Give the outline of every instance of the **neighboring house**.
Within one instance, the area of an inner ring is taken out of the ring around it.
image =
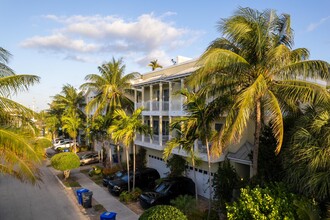
[[[143,117],[144,123],[151,126],[153,133],[152,139],[148,136],[137,136],[135,143],[139,147],[144,147],[147,151],[147,166],[157,169],[163,178],[168,174],[169,170],[162,158],[164,149],[168,140],[175,134],[169,131],[169,125],[174,118],[187,115],[183,109],[184,97],[176,93],[184,87],[186,77],[196,70],[196,60],[183,60],[177,59],[174,65],[157,70],[141,75],[141,78],[136,80],[132,83],[135,90],[134,97],[134,103],[135,109],[144,106]],[[224,154],[218,158],[212,158],[212,177],[217,170],[219,163],[224,161],[226,154],[228,157],[237,171],[241,178],[249,178],[252,172],[252,163],[249,156],[251,152],[253,140],[253,129],[248,128],[242,138],[240,143],[230,146]],[[205,197],[209,197],[206,147],[202,145],[200,141],[196,141],[195,148],[202,160],[201,166],[197,167],[197,178],[198,194]],[[175,149],[173,153],[183,156],[187,156],[183,150]],[[193,178],[193,168],[188,166],[187,176]],[[220,121],[213,125],[215,129],[221,129],[222,125]]]

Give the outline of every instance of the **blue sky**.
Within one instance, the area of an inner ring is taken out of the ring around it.
[[[286,1],[248,0],[213,1],[209,0],[198,1],[178,0],[156,1],[139,0],[132,1],[96,0],[0,0],[1,5],[0,22],[1,29],[0,46],[10,51],[13,56],[8,65],[18,74],[34,74],[41,77],[40,83],[30,88],[28,93],[21,94],[12,97],[17,101],[37,111],[47,108],[52,96],[60,92],[63,84],[71,84],[77,88],[84,82],[84,78],[87,74],[98,73],[97,67],[113,57],[118,58],[122,57],[126,65],[126,74],[135,71],[144,73],[150,70],[147,65],[151,60],[158,59],[159,63],[166,66],[171,64],[170,60],[178,55],[195,58],[201,55],[210,42],[221,35],[217,30],[216,26],[219,19],[231,16],[239,6],[261,10],[268,9],[275,9],[278,14],[286,13],[291,15],[292,27],[295,33],[295,48],[300,47],[309,48],[311,55],[311,59],[320,59],[330,62],[330,1],[326,0],[311,1],[307,0]]]

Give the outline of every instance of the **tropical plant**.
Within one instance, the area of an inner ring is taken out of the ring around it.
[[[79,117],[85,117],[83,112],[80,107],[81,107],[82,102],[84,101],[84,97],[82,91],[78,92],[76,88],[75,88],[71,85],[67,84],[62,87],[62,90],[60,94],[56,94],[53,98],[53,105],[62,110],[64,114],[69,114],[72,112],[78,113]]]
[[[201,57],[198,63],[200,67],[192,77],[191,81],[192,85],[208,84],[214,93],[219,95],[228,94],[234,98],[235,102],[228,112],[225,125],[220,134],[222,140],[215,143],[218,147],[226,146],[230,143],[240,139],[252,116],[255,123],[255,130],[253,152],[253,175],[257,175],[259,142],[263,119],[269,123],[277,143],[276,150],[277,154],[281,149],[284,131],[283,124],[283,111],[297,108],[299,103],[307,103],[316,100],[328,100],[329,96],[325,88],[317,84],[302,79],[314,78],[329,79],[328,63],[320,60],[309,60],[309,51],[304,48],[292,49],[293,41],[293,34],[290,25],[290,16],[286,14],[278,15],[272,10],[259,11],[248,8],[239,8],[234,15],[227,19],[223,19],[219,22],[218,29],[223,33],[223,37],[216,39]],[[219,85],[215,88],[211,85]]]
[[[185,167],[187,162],[183,157],[179,155],[174,154],[166,161],[166,165],[170,170],[170,172],[168,176],[171,177],[183,176],[183,174],[186,169]]]
[[[71,170],[79,167],[80,165],[80,160],[78,156],[74,153],[70,152],[65,152],[54,155],[51,159],[51,165],[57,170],[63,171],[63,174],[65,179],[69,178],[70,172]]]
[[[116,60],[113,57],[111,62],[105,63],[98,67],[100,74],[101,75],[95,74],[86,75],[85,80],[89,81],[80,86],[83,90],[89,89],[96,92],[96,96],[90,101],[86,107],[86,112],[89,113],[93,111],[94,117],[101,115],[107,115],[113,113],[114,109],[121,108],[132,110],[133,108],[133,102],[128,98],[131,90],[131,85],[130,81],[136,77],[137,73],[132,73],[124,75],[125,67],[123,63],[122,59]]]
[[[270,187],[262,188],[258,186],[252,189],[248,187],[246,188],[242,188],[240,197],[238,201],[231,204],[226,204],[227,212],[227,217],[229,220],[236,219],[248,220],[261,219],[272,219],[276,220],[289,219],[297,219],[296,208],[293,202],[298,198],[292,194],[287,192],[285,188],[279,185],[274,185],[276,186]]]
[[[158,68],[163,68],[163,66],[159,64],[157,58],[156,60],[150,61],[151,62],[147,65],[149,66],[152,68],[152,72],[153,71]]]
[[[166,205],[158,205],[153,207],[152,207],[145,211],[139,218],[139,220],[151,220],[149,219],[156,220],[187,220],[187,217],[178,209],[172,206]]]
[[[284,152],[284,159],[285,181],[295,190],[308,197],[317,199],[317,201],[329,201],[330,197],[329,184],[330,186],[330,177],[329,173],[330,165],[330,160],[329,156],[330,148],[330,110],[328,105],[317,105],[315,106],[309,106],[305,108],[304,113],[295,123],[295,127],[292,133],[290,145]]]
[[[6,65],[11,55],[8,51],[1,47],[0,48],[0,129],[0,173],[8,174],[22,181],[27,181],[34,184],[40,179],[40,173],[37,165],[41,163],[40,157],[41,159],[40,151],[34,147],[31,141],[34,139],[35,131],[31,120],[35,114],[33,111],[10,99],[11,95],[21,92],[27,91],[29,87],[39,82],[39,77],[34,75],[16,75],[11,68]]]
[[[48,127],[48,131],[52,134],[51,135],[53,141],[55,140],[55,136],[60,124],[60,120],[54,115],[48,115],[48,118],[47,116],[45,120],[46,126],[47,129]]]
[[[215,202],[216,200],[216,206],[220,209],[221,213],[225,214],[226,212],[226,203],[232,202],[231,201],[233,197],[233,190],[238,187],[239,179],[235,169],[233,168],[228,160],[227,160],[225,161],[219,165],[218,169],[214,176],[213,180],[214,198]]]
[[[194,201],[194,197],[193,197],[189,195],[181,195],[179,196],[173,200],[170,201],[171,205],[172,205],[177,208],[190,219],[189,217],[194,214],[196,209],[197,209],[196,205],[196,201]]]
[[[129,162],[128,151],[130,146],[133,145],[133,191],[135,187],[135,181],[136,151],[136,147],[134,142],[136,137],[136,134],[140,134],[151,135],[151,130],[149,126],[143,123],[142,118],[142,110],[143,109],[139,108],[132,113],[132,115],[127,115],[125,111],[121,109],[115,110],[113,124],[109,128],[108,132],[116,142],[122,141],[124,143],[126,151],[127,166],[128,176],[129,174]],[[130,192],[130,185],[128,180],[128,191]]]
[[[62,125],[63,130],[69,134],[69,135],[73,140],[73,145],[74,153],[77,153],[77,144],[76,139],[78,135],[79,129],[80,128],[82,127],[82,121],[81,119],[76,112],[72,111],[62,117],[62,121],[63,127]]]

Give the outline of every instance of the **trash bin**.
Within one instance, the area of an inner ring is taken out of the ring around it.
[[[87,191],[89,192],[83,192],[82,195],[82,204],[84,208],[91,208],[92,206],[92,198],[93,192],[91,191]]]
[[[101,214],[100,219],[101,220],[116,220],[116,214],[118,213],[112,212],[105,212]]]
[[[82,205],[82,193],[87,192],[89,192],[89,190],[84,188],[83,188],[76,190],[76,191],[78,202],[78,204]]]

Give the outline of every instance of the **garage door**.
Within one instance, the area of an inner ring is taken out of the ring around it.
[[[151,155],[148,155],[148,167],[155,168],[159,173],[161,177],[162,178],[167,176],[167,175],[170,171],[167,167],[163,159],[162,158]]]
[[[198,169],[196,169],[196,182],[195,182],[194,177],[194,173],[192,167],[188,167],[189,172],[187,172],[187,177],[191,178],[194,181],[197,186],[198,194],[206,198],[209,198],[209,191],[208,174],[206,170]],[[213,173],[212,172],[212,176],[211,179],[213,177]],[[212,179],[211,180],[212,182]]]

